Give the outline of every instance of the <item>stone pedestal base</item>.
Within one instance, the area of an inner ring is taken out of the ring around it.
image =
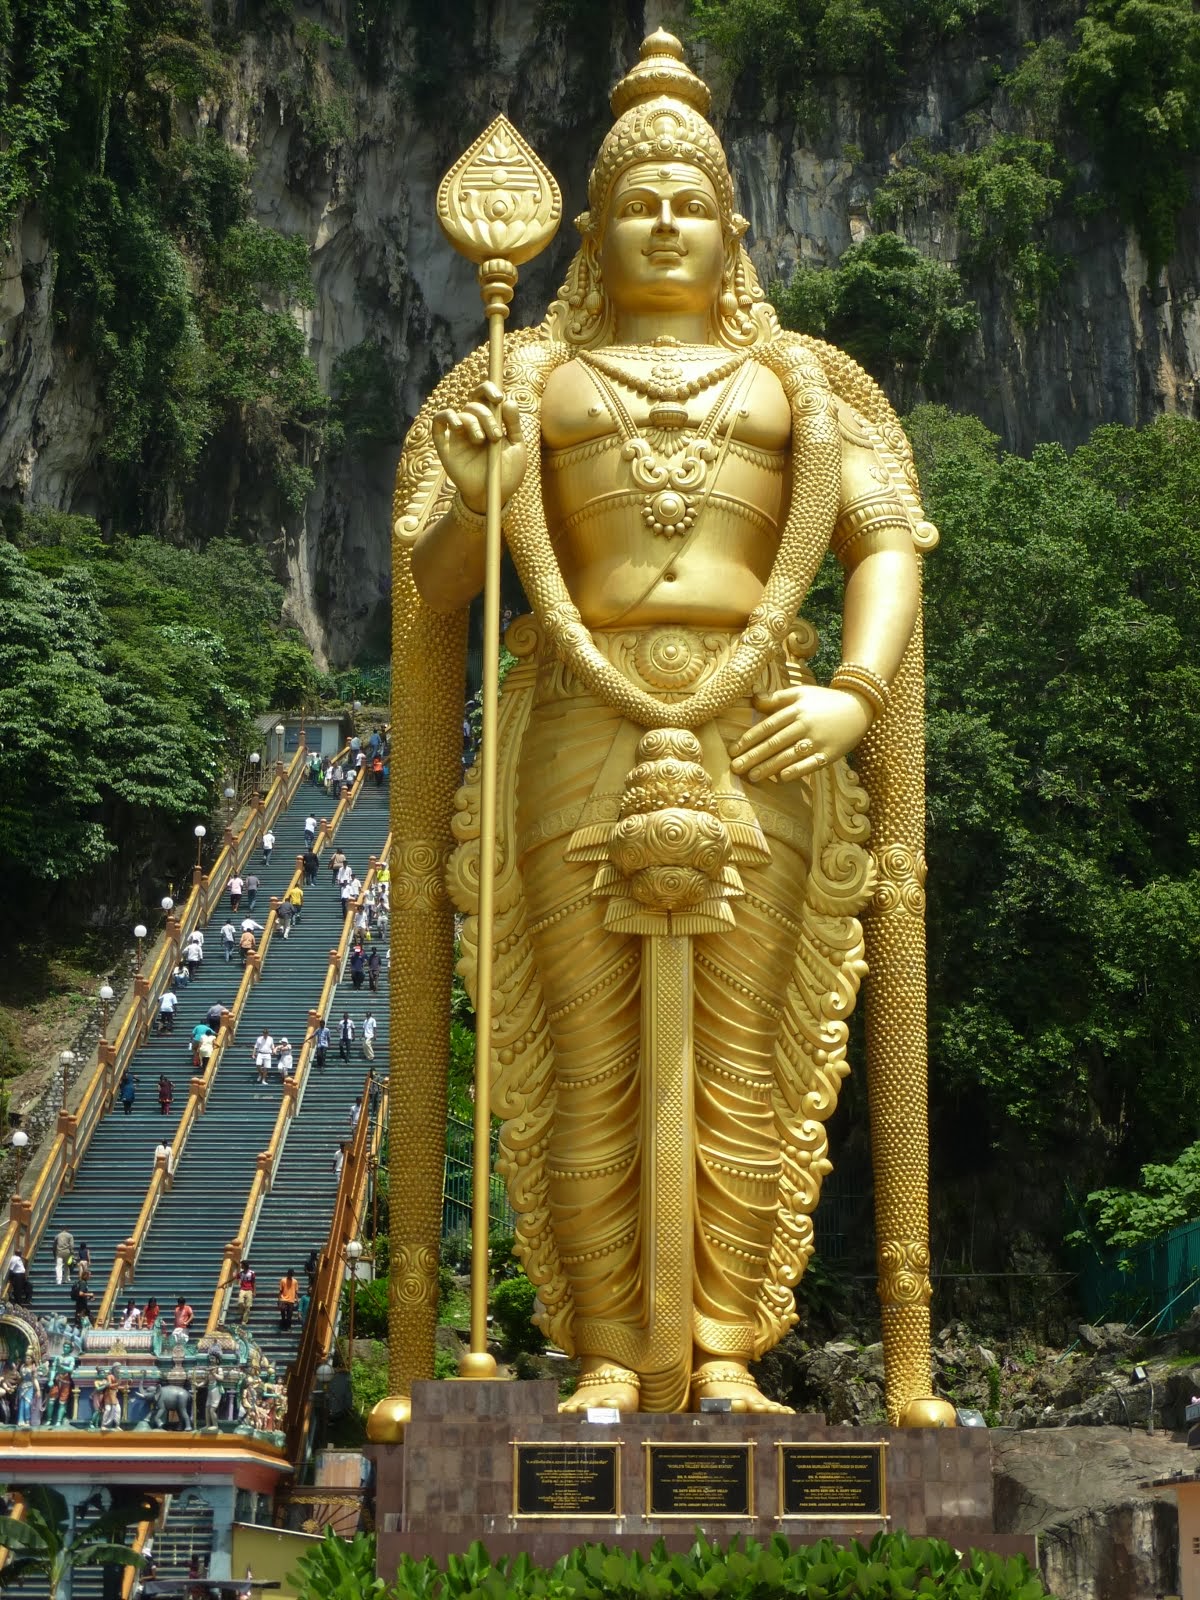
[[[411,1419],[403,1445],[370,1447],[376,1464],[376,1518],[380,1575],[391,1581],[402,1554],[443,1562],[479,1539],[493,1557],[524,1552],[546,1564],[586,1541],[646,1551],[661,1537],[671,1550],[687,1549],[699,1524],[707,1536],[724,1541],[739,1533],[763,1540],[780,1531],[797,1544],[827,1537],[869,1540],[880,1528],[942,1538],[961,1550],[971,1546],[1036,1558],[1034,1538],[994,1533],[991,1443],[986,1429],[909,1429],[833,1427],[818,1416],[751,1416],[728,1413],[633,1415],[611,1426],[559,1414],[554,1383],[445,1381],[414,1384]],[[778,1443],[886,1443],[886,1519],[842,1517],[799,1521],[778,1516]],[[646,1515],[645,1443],[725,1445],[753,1442],[754,1512],[752,1516],[669,1519]],[[513,1441],[583,1445],[620,1441],[621,1516],[514,1517]]]

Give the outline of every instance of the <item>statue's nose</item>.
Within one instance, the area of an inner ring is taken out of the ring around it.
[[[659,209],[655,225],[655,231],[676,231],[676,225],[671,202],[669,198],[663,198],[660,202]]]

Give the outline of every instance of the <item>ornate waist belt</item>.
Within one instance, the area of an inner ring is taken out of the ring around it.
[[[742,630],[666,625],[595,631],[591,636],[597,651],[637,688],[668,704],[686,697],[716,674],[734,655]],[[552,645],[545,641],[539,654],[537,702],[592,694],[578,675],[559,658]],[[767,664],[755,693],[787,683],[786,668],[779,661]]]

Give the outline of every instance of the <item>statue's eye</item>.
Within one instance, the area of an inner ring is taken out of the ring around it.
[[[635,216],[645,214],[646,207],[644,202],[637,200],[626,202],[624,209],[625,214]]]
[[[708,209],[704,202],[700,200],[693,200],[687,204],[687,214],[693,216],[707,216]]]

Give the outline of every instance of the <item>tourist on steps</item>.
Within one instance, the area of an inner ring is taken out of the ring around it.
[[[373,1061],[375,1054],[375,1041],[378,1025],[377,1020],[372,1011],[368,1010],[364,1017],[362,1025],[363,1055],[368,1060]]]
[[[319,1017],[315,1028],[309,1038],[314,1041],[314,1057],[316,1070],[323,1070],[326,1064],[328,1051],[331,1042],[330,1031],[323,1017]]]
[[[268,829],[263,832],[261,840],[262,850],[262,858],[264,866],[270,864],[271,856],[275,843],[275,835],[272,830]]]
[[[244,888],[244,879],[240,874],[236,873],[229,878],[227,886],[229,896],[231,913],[236,913],[239,907]]]
[[[229,963],[232,959],[233,953],[238,937],[238,929],[230,916],[220,930],[225,962]]]
[[[75,1251],[75,1240],[70,1230],[64,1227],[54,1238],[54,1257],[56,1284],[62,1286],[65,1271],[69,1272],[68,1263],[73,1259]]]
[[[293,1269],[289,1268],[279,1282],[278,1293],[278,1301],[280,1321],[279,1326],[282,1331],[290,1330],[299,1299],[299,1287]]]
[[[127,1067],[121,1079],[119,1090],[119,1097],[124,1113],[127,1117],[132,1114],[136,1094],[135,1081]]]
[[[172,989],[166,989],[160,997],[158,1016],[158,1034],[173,1034],[175,1013],[178,1002],[177,996]]]
[[[344,1012],[343,1018],[340,1025],[339,1046],[339,1053],[342,1060],[348,1062],[351,1057],[351,1049],[356,1033],[355,1025],[348,1012]]]
[[[158,1095],[161,1115],[168,1115],[171,1111],[173,1095],[173,1083],[165,1074],[160,1074],[158,1085]]]
[[[242,1327],[249,1323],[253,1305],[256,1279],[256,1275],[248,1260],[243,1260],[240,1264],[238,1276],[238,1303],[240,1314],[239,1320]]]

